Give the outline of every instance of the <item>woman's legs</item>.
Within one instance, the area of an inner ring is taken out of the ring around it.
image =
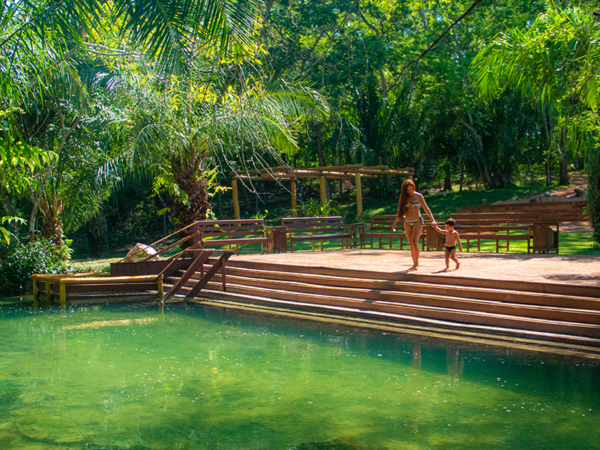
[[[413,260],[413,268],[418,268],[419,262],[420,251],[419,246],[419,240],[421,236],[423,228],[423,225],[419,219],[412,228],[412,234],[410,239],[411,253]]]
[[[422,231],[423,225],[420,220],[411,225],[405,222],[405,230],[406,236],[410,246],[412,259],[413,259],[413,265],[410,269],[415,269],[418,267],[420,250],[419,252],[418,242]]]

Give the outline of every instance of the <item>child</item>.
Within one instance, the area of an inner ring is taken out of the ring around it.
[[[449,259],[451,258],[456,264],[456,269],[460,269],[460,264],[456,257],[456,249],[457,243],[461,252],[463,251],[462,246],[458,232],[454,229],[456,224],[454,219],[450,218],[444,222],[445,224],[445,230],[442,230],[437,224],[433,224],[434,228],[440,233],[445,234],[446,238],[445,245],[445,253],[446,267],[445,271],[449,269]]]

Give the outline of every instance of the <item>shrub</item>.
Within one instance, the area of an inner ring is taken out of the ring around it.
[[[326,205],[322,206],[321,205],[319,200],[313,198],[306,201],[303,206],[301,210],[303,216],[308,217],[316,217],[335,216],[340,214],[339,207],[337,203],[332,200],[328,201]]]
[[[0,262],[0,279],[1,289],[7,293],[12,294],[25,292],[31,284],[31,275],[35,273],[45,274],[71,271],[64,259],[66,250],[62,248],[58,252],[55,246],[46,239],[40,239],[34,242],[23,244],[18,244],[16,247],[5,249],[6,255]],[[64,247],[68,247],[64,243]]]

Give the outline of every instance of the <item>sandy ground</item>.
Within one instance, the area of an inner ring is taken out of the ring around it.
[[[419,270],[413,273],[430,275],[472,277],[487,279],[547,282],[600,286],[600,260],[599,256],[544,255],[477,253],[459,253],[458,258],[461,263],[460,269],[443,272],[445,266],[444,253],[440,251],[421,252]],[[413,264],[409,250],[391,250],[353,249],[351,250],[301,252],[274,254],[232,256],[236,259],[276,263],[388,272],[399,272],[407,270]],[[455,267],[451,260],[451,268]]]

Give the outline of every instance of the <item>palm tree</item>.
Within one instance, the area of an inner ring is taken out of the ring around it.
[[[297,149],[295,136],[304,119],[327,112],[327,108],[319,94],[303,85],[270,80],[259,74],[231,80],[227,69],[212,69],[197,61],[195,68],[185,77],[171,77],[167,80],[146,65],[142,76],[128,72],[129,78],[117,81],[111,97],[111,107],[106,109],[121,136],[125,137],[128,151],[119,158],[129,163],[129,168],[153,166],[159,184],[168,187],[177,200],[173,213],[182,226],[205,218],[209,207],[209,191],[212,187],[211,178],[205,173],[214,167],[235,165],[229,160],[234,157],[243,164],[248,160],[253,160],[259,165],[264,164],[265,154],[282,163],[280,153],[293,154]]]
[[[598,103],[596,74],[599,67],[594,57],[597,52],[596,44],[599,34],[591,12],[575,7],[562,10],[551,6],[546,13],[542,14],[526,29],[514,29],[501,34],[478,54],[472,64],[472,75],[481,94],[488,98],[495,97],[504,89],[511,88],[521,91],[524,95],[537,101],[544,121],[544,129],[550,141],[560,156],[560,185],[568,184],[567,164],[570,144],[577,141],[577,136],[569,135],[568,120],[579,112],[581,105],[592,107]],[[547,183],[550,183],[550,166],[551,152],[548,152],[547,171]]]
[[[596,229],[596,240],[600,243],[600,162],[598,144],[600,137],[600,121],[598,116],[599,96],[598,75],[600,71],[600,32],[592,12],[576,7],[561,10],[553,7],[543,14],[526,30],[512,30],[502,35],[480,53],[473,62],[473,74],[483,95],[491,96],[507,87],[518,89],[527,95],[537,98],[547,120],[547,131],[561,154],[562,168],[566,171],[566,150],[571,149],[587,156],[589,195],[588,200],[590,217]],[[561,169],[561,185],[567,181]]]
[[[252,1],[210,0],[199,2],[187,0],[157,0],[137,2],[117,0],[107,4],[93,0],[66,0],[54,2],[32,0],[23,2],[4,2],[0,7],[0,106],[4,109],[17,107],[22,113],[10,129],[2,132],[2,136],[24,143],[32,148],[45,148],[59,156],[49,162],[29,186],[32,207],[29,223],[30,240],[34,238],[37,214],[40,210],[44,221],[42,232],[57,243],[62,241],[63,218],[67,218],[67,226],[75,227],[84,222],[87,214],[94,213],[106,193],[98,188],[97,175],[90,172],[89,167],[102,167],[113,158],[85,143],[72,141],[74,136],[84,134],[80,125],[91,118],[90,77],[82,81],[83,73],[114,56],[123,56],[119,46],[110,44],[132,42],[137,50],[156,60],[162,74],[171,72],[184,73],[199,52],[209,52],[215,55],[248,45],[257,23],[256,7]],[[5,208],[9,213],[8,195],[4,189],[2,193]],[[75,179],[79,179],[78,189],[69,188]],[[104,187],[111,185],[105,177],[101,177]],[[77,209],[84,199],[88,208]],[[0,185],[4,187],[6,180],[0,178]]]

